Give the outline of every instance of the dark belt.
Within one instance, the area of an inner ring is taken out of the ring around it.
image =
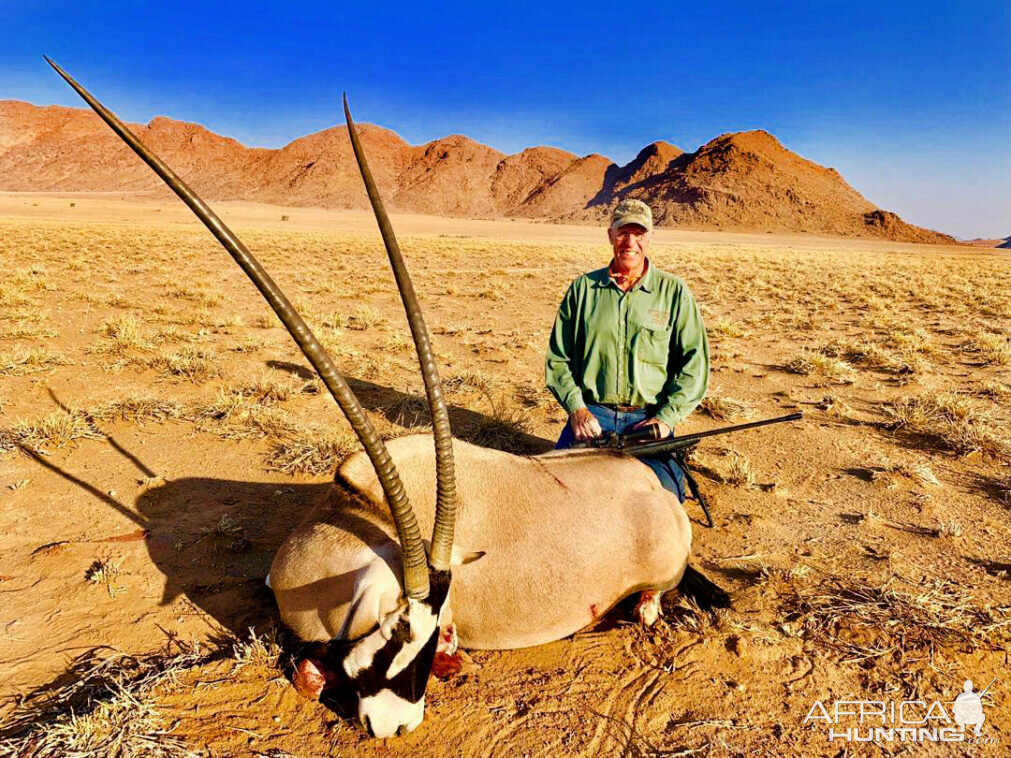
[[[598,404],[604,407],[619,412],[628,413],[641,411],[645,409],[645,406],[600,403]]]

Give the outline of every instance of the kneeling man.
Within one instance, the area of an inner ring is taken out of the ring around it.
[[[662,439],[702,401],[709,383],[709,348],[703,321],[694,297],[681,277],[658,269],[647,259],[653,231],[651,208],[639,200],[624,200],[615,207],[607,234],[614,254],[609,266],[580,276],[571,284],[559,308],[552,330],[546,362],[546,384],[570,416],[555,449],[567,448],[576,440],[592,439],[610,431],[623,433],[650,425],[658,426],[656,437]],[[685,500],[684,471],[669,453],[642,460],[654,470],[664,487]]]

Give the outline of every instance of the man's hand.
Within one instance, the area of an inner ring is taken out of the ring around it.
[[[582,441],[596,438],[602,436],[603,432],[601,427],[595,416],[587,408],[582,408],[572,413],[569,418],[569,422],[572,429],[577,440]]]
[[[649,426],[658,426],[658,439],[664,439],[671,434],[671,428],[663,421],[658,418],[648,418],[636,424],[632,427],[632,430],[637,430]]]

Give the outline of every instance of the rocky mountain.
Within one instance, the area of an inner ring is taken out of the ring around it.
[[[916,242],[953,243],[952,237],[907,224],[895,214],[877,208],[844,181],[840,174],[793,153],[766,131],[723,134],[690,154],[661,140],[647,146],[624,167],[597,153],[582,157],[551,147],[534,147],[509,156],[458,134],[414,147],[387,129],[363,123],[359,131],[377,181],[391,209],[418,213],[485,218],[510,217],[600,223],[620,199],[637,196],[652,205],[658,225],[684,228],[813,233],[874,237]],[[344,126],[337,126],[300,138],[279,149],[249,148],[195,124],[159,117],[132,129],[207,200],[248,200],[293,206],[367,208],[367,202]],[[55,106],[42,107],[19,101],[0,101],[0,191],[122,191],[163,194],[167,192],[153,174],[88,110]]]

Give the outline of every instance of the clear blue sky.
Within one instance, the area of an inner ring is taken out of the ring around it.
[[[109,0],[0,0],[0,99],[22,99],[38,104],[83,105],[40,57],[46,52],[124,118],[144,122],[157,114],[197,122],[249,145],[274,147],[339,122],[339,92],[347,89],[356,118],[390,127],[414,144],[458,132],[506,152],[544,143],[582,154],[597,151],[623,164],[651,140],[664,139],[690,151],[723,132],[764,127],[806,158],[834,167],[871,201],[916,223],[965,237],[1011,235],[1011,3],[1007,0],[791,2],[594,3],[460,3],[220,2]]]

